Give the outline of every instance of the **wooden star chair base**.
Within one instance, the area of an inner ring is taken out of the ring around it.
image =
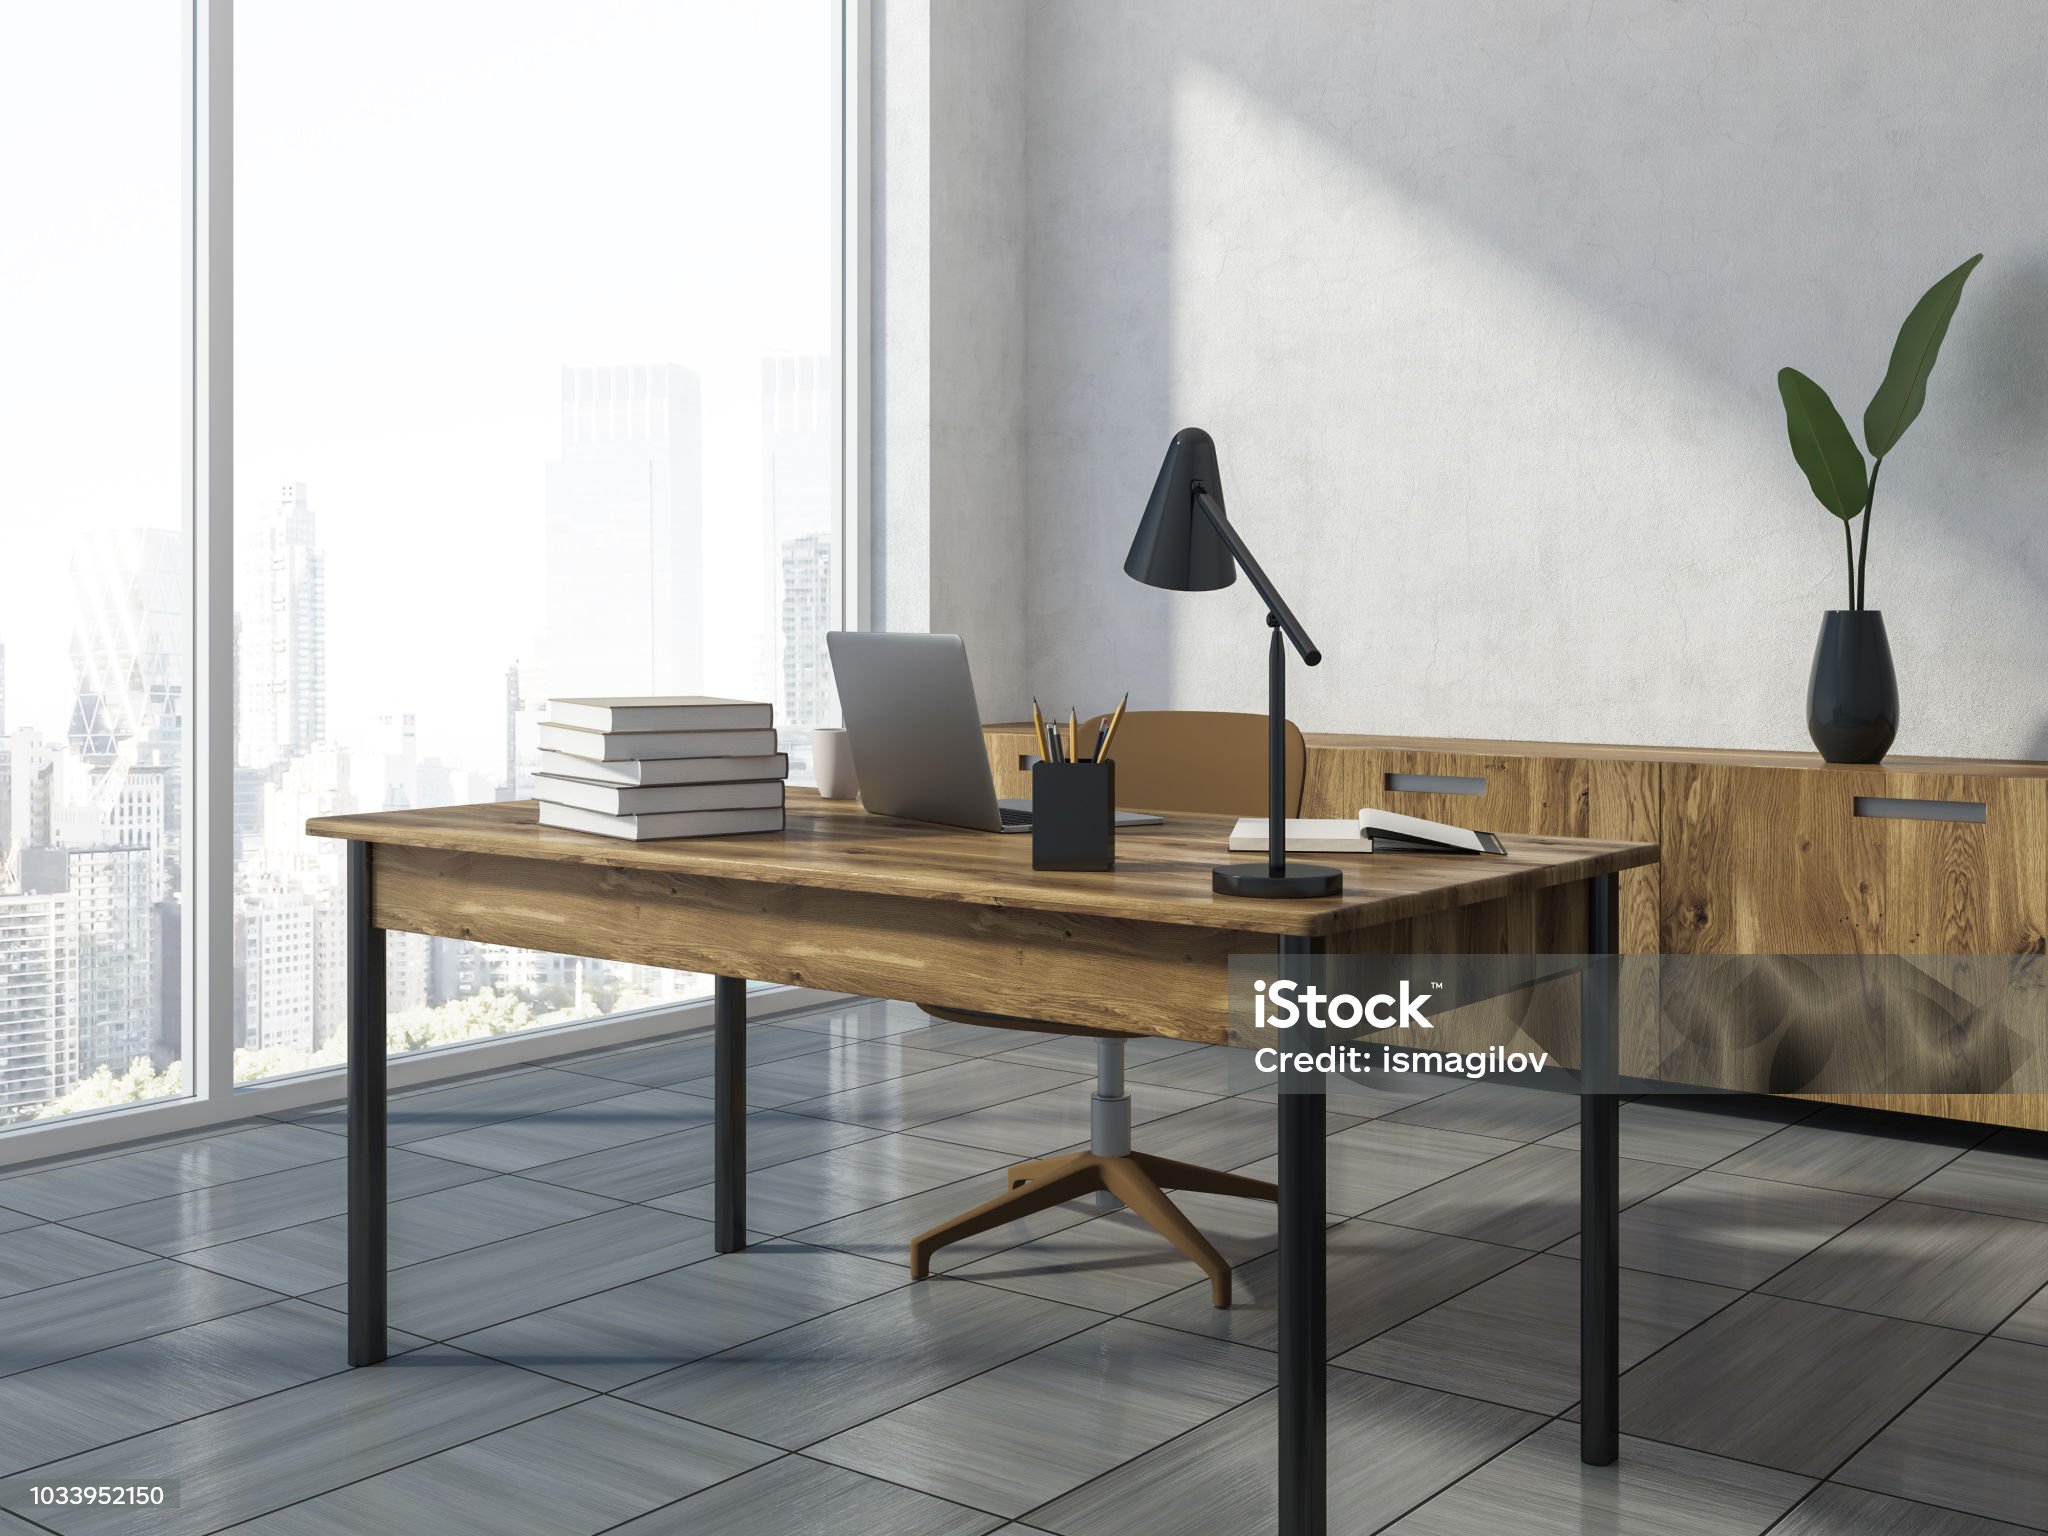
[[[1011,1166],[1008,1191],[916,1237],[911,1244],[910,1265],[913,1279],[927,1278],[931,1257],[939,1248],[1058,1204],[1103,1190],[1121,1201],[1209,1275],[1213,1307],[1229,1308],[1232,1297],[1232,1270],[1225,1259],[1166,1194],[1167,1189],[1277,1201],[1276,1184],[1140,1152],[1104,1156],[1091,1150],[1038,1159]]]
[[[926,1278],[932,1255],[942,1247],[1070,1200],[1104,1192],[1128,1206],[1210,1276],[1213,1305],[1225,1309],[1231,1304],[1231,1272],[1228,1263],[1168,1197],[1165,1190],[1221,1194],[1277,1202],[1277,1186],[1268,1182],[1132,1151],[1132,1104],[1124,1083],[1124,1036],[1112,1030],[923,1003],[924,1011],[943,1021],[1094,1038],[1098,1050],[1089,1150],[1028,1161],[1011,1167],[1009,1191],[913,1239],[909,1262],[914,1279]],[[1125,713],[1113,744],[1120,806],[1168,812],[1249,815],[1265,811],[1271,766],[1268,716],[1261,714],[1134,711]],[[1283,800],[1287,816],[1299,816],[1305,778],[1305,745],[1300,730],[1290,721],[1285,725]],[[1076,739],[1093,742],[1105,716],[1084,722]]]

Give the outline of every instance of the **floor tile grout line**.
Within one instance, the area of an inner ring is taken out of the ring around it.
[[[1387,1521],[1374,1527],[1374,1533],[1387,1531],[1418,1510],[1462,1485],[1499,1459],[1508,1455],[1560,1420],[1555,1416],[1548,1416],[1515,1439],[1427,1496],[1404,1508]]]
[[[1725,1285],[1720,1282],[1698,1280],[1693,1277],[1624,1266],[1627,1272],[1740,1292],[1739,1296],[1725,1305],[1732,1306],[1745,1297],[1751,1296],[1768,1301],[1785,1301],[1801,1306],[1817,1307],[1828,1311],[1965,1335],[1982,1340],[1992,1336],[1973,1329],[1950,1324],[1930,1323],[1920,1319],[1904,1317],[1891,1313],[1877,1312],[1868,1308],[1850,1306],[1835,1302],[1823,1302],[1771,1292]]]
[[[899,1410],[925,1401],[945,1391],[986,1375],[993,1371],[1099,1327],[1106,1323],[1120,1319],[1120,1314],[1103,1313],[1098,1309],[1084,1308],[1065,1303],[1052,1303],[1067,1310],[1092,1314],[1089,1320],[1031,1349],[1025,1350],[984,1367],[965,1376],[960,1377],[904,1403],[896,1404],[839,1428],[808,1442],[803,1446],[792,1449],[786,1448],[789,1454],[800,1454],[837,1436],[886,1416]],[[679,1369],[730,1353],[734,1350],[752,1348],[763,1340],[807,1325],[817,1319],[806,1319],[801,1322],[786,1326],[704,1356],[669,1369]],[[694,1424],[704,1425],[705,1421],[663,1408],[659,1404],[621,1397],[620,1401],[633,1402],[640,1406],[668,1413],[672,1416]],[[630,1387],[640,1385],[654,1378],[650,1376],[637,1382],[624,1384],[619,1388],[608,1391],[605,1395],[616,1395]],[[839,1307],[818,1316],[830,1316],[837,1312],[847,1310],[847,1307]],[[863,1298],[846,1306],[856,1306],[878,1298]],[[982,1286],[982,1290],[993,1290],[997,1288]],[[657,1376],[667,1374],[668,1371],[653,1373]],[[896,1294],[893,1290],[880,1294],[885,1295]],[[1045,1298],[1030,1298],[1040,1300]],[[713,1425],[707,1427],[720,1427]]]
[[[121,1339],[12,1371],[0,1371],[0,1384],[52,1366],[63,1364],[125,1346],[167,1336],[173,1333],[285,1302],[305,1299],[253,1286],[249,1288],[265,1291],[267,1299],[232,1308],[225,1312]],[[212,1279],[232,1278],[223,1277],[207,1272]]]
[[[945,1050],[935,1046],[901,1046],[896,1035],[875,1037],[837,1036],[823,1032],[802,1030],[773,1020],[749,1021],[748,1028],[784,1029],[791,1033],[835,1042],[815,1051],[799,1052],[774,1060],[798,1060],[808,1056],[825,1054],[854,1045],[871,1044],[890,1044],[899,1049],[915,1049],[958,1058],[943,1065],[952,1065],[985,1058]],[[713,1027],[705,1024],[697,1029],[659,1038],[627,1048],[545,1063],[550,1069],[611,1081],[624,1081],[587,1069],[587,1063],[617,1059],[629,1060],[633,1055],[663,1047],[698,1034],[710,1036]],[[710,1074],[695,1074],[674,1081],[698,1081]],[[938,1067],[914,1068],[901,1076],[939,1069]],[[649,1084],[648,1087],[672,1087],[672,1084]],[[923,1026],[913,1026],[902,1033],[912,1032]],[[585,1063],[581,1067],[571,1062]]]
[[[98,1216],[114,1210],[123,1210],[165,1199],[174,1199],[208,1190],[223,1188],[261,1178],[340,1161],[345,1157],[345,1149],[327,1157],[314,1158],[255,1173],[179,1189],[86,1211],[74,1211],[58,1217],[33,1217],[40,1222],[69,1223],[85,1217]],[[228,1122],[235,1128],[223,1134],[235,1134],[250,1128],[240,1122]],[[86,1167],[90,1164],[66,1164],[59,1167]],[[54,1168],[43,1171],[58,1171]]]
[[[628,1280],[623,1281],[508,1317],[473,1327],[465,1327],[458,1333],[445,1336],[425,1332],[416,1327],[408,1328],[395,1323],[388,1325],[398,1331],[463,1350],[469,1353],[480,1354],[484,1352],[456,1341],[472,1334],[524,1320],[561,1307],[590,1300],[644,1281],[660,1278],[686,1270],[719,1258],[734,1256],[729,1254],[710,1253],[692,1260]],[[815,1315],[776,1328],[712,1353],[721,1354],[757,1343],[761,1340],[814,1320],[886,1295],[890,1295],[910,1284],[919,1283],[906,1278],[902,1283],[868,1297],[858,1297],[827,1309]],[[621,1387],[637,1385],[653,1377],[713,1356],[701,1355],[688,1360],[675,1362],[628,1383],[622,1383]],[[337,1306],[324,1302],[316,1301],[309,1295],[290,1298],[330,1311],[345,1314],[345,1306]],[[838,1253],[843,1252],[816,1244],[798,1242],[797,1246],[819,1252]],[[1100,1318],[1108,1318],[1118,1314],[1103,1313],[1099,1308],[1077,1308],[1073,1310],[1093,1311]],[[531,1366],[521,1365],[520,1368],[539,1375],[549,1374]],[[550,1376],[551,1380],[563,1381],[571,1385],[584,1386],[580,1383],[569,1382],[567,1378]],[[605,1390],[609,1396],[613,1389],[597,1389],[584,1387],[584,1390],[594,1391]],[[795,1238],[783,1238],[776,1241],[796,1242]],[[685,1220],[699,1221],[699,1218],[681,1217]],[[666,1215],[681,1215],[673,1212],[660,1212]],[[995,1287],[984,1286],[983,1289],[1000,1289]],[[507,1360],[503,1363],[514,1364],[518,1362]],[[852,1257],[865,1257],[861,1255],[846,1255]],[[494,1359],[502,1358],[495,1356],[487,1356]],[[477,1250],[464,1250],[470,1253]],[[1072,1304],[1058,1303],[1064,1306]],[[1031,1298],[1041,1300],[1045,1298]]]
[[[458,1130],[442,1131],[403,1142],[386,1141],[387,1150],[413,1150],[418,1143],[455,1135],[520,1123],[553,1114],[592,1107],[643,1092],[673,1092],[668,1086],[634,1084],[623,1080],[600,1077],[594,1074],[572,1073],[586,1081],[617,1084],[620,1091],[570,1103],[508,1115],[462,1127]],[[304,1128],[345,1141],[347,1137],[346,1125],[338,1126],[305,1123]],[[331,1113],[346,1106],[327,1106],[321,1112]],[[387,1116],[391,1106],[406,1101],[387,1099]],[[433,1091],[444,1092],[471,1085],[463,1084]],[[567,1072],[567,1069],[549,1068],[546,1070]],[[695,1098],[695,1095],[678,1095],[684,1098]]]
[[[107,1238],[84,1227],[73,1225],[80,1220],[99,1217],[118,1210],[133,1210],[142,1206],[156,1204],[164,1201],[181,1200],[197,1194],[209,1192],[249,1181],[248,1179],[239,1179],[154,1197],[148,1200],[132,1202],[126,1205],[106,1208],[97,1211],[85,1212],[59,1219],[53,1219],[46,1224],[63,1226],[68,1230],[90,1237],[99,1237],[104,1241],[119,1242],[119,1239]],[[455,1189],[464,1185],[482,1182],[493,1175],[470,1164],[460,1163],[454,1160],[422,1153],[413,1155],[424,1157],[452,1168],[465,1169],[481,1176],[442,1186],[442,1189]],[[302,1164],[251,1177],[255,1178],[268,1177],[277,1174],[296,1172],[303,1168],[323,1166],[341,1159],[323,1159],[316,1163]],[[293,1221],[283,1227],[268,1228],[263,1231],[243,1234],[247,1237],[265,1236],[269,1233],[307,1224],[305,1221]],[[156,1258],[168,1259],[178,1257],[173,1253],[160,1253],[154,1250],[138,1249]],[[330,1212],[328,1216],[310,1219],[323,1220],[346,1214],[345,1210],[341,1212]],[[421,1192],[426,1194],[439,1193],[438,1189]],[[127,1243],[122,1246],[139,1247],[133,1243]],[[387,1205],[397,1203],[387,1198]],[[411,1199],[417,1196],[405,1196],[401,1199]],[[218,1246],[216,1243],[204,1246]]]
[[[1999,1337],[2002,1329],[2006,1327],[2035,1300],[2048,1296],[2048,1281],[2043,1286],[2028,1293],[2027,1297],[2005,1314],[2000,1320],[1984,1337],[1989,1338]],[[2048,1340],[2031,1340],[2008,1336],[2008,1341],[2033,1345],[2040,1348],[2048,1349]]]
[[[160,1260],[166,1257],[111,1239],[101,1239],[143,1256],[137,1259],[53,1281],[48,1281],[0,1294],[0,1306],[19,1297],[29,1296],[64,1285],[72,1284],[139,1267],[144,1264]],[[34,1229],[18,1229],[0,1235],[0,1241],[11,1239],[21,1232]],[[76,1235],[92,1237],[98,1234],[83,1233],[68,1227],[61,1228]],[[62,1227],[61,1223],[44,1223],[44,1225]]]
[[[1864,1488],[1859,1485],[1837,1482],[1831,1478],[1818,1481],[1799,1501],[1779,1516],[1756,1536],[1769,1536],[1780,1529],[1788,1518],[1825,1489],[1834,1488],[1868,1494],[1944,1514],[1959,1514],[1974,1520],[1987,1518],[1928,1501]],[[2014,1531],[2031,1536],[2048,1536],[2048,1530],[2003,1521]]]
[[[887,1044],[887,1041],[845,1040],[816,1050],[750,1064],[748,1073],[785,1061],[797,1062],[830,1056],[854,1046]],[[904,1071],[877,1077],[869,1083],[857,1084],[845,1089],[835,1089],[831,1093],[848,1092],[886,1082],[894,1082],[981,1058],[959,1057],[931,1066],[914,1066]],[[687,1083],[704,1083],[713,1081],[715,1074],[707,1072],[676,1079],[673,1083],[644,1085],[649,1091],[683,1092],[681,1085]],[[803,1103],[831,1095],[811,1094],[790,1103]],[[602,1078],[607,1081],[625,1081],[606,1077],[602,1074],[585,1072],[577,1075]],[[685,1097],[708,1098],[713,1094],[684,1093]],[[787,1105],[764,1105],[759,1108],[780,1109]],[[912,1047],[894,1047],[898,1049],[920,1049]]]
[[[689,1499],[789,1458],[794,1454],[770,1446],[778,1454],[755,1465],[716,1479],[702,1487],[600,1528],[589,1536],[605,1536],[635,1522],[674,1508]],[[695,1421],[685,1421],[702,1428],[716,1428],[699,1424]],[[751,1444],[764,1444],[761,1442],[747,1441]],[[732,1438],[747,1439],[741,1435]]]
[[[838,1250],[835,1245],[798,1238],[798,1234],[884,1209],[890,1205],[909,1200],[974,1179],[985,1178],[999,1171],[1004,1165],[1019,1160],[1014,1156],[1005,1156],[1002,1161],[991,1167],[958,1179],[950,1180],[945,1183],[899,1195],[872,1204],[814,1221],[807,1221],[801,1226],[782,1231],[754,1225],[749,1217],[749,1231],[772,1240],[800,1240],[811,1246],[848,1252],[852,1256],[865,1258],[870,1256],[853,1250]],[[674,1199],[707,1188],[704,1183],[674,1193],[655,1197],[652,1201],[629,1203],[644,1204],[650,1209],[668,1211],[673,1214],[692,1214],[687,1212],[675,1212],[654,1202]],[[811,1157],[831,1157],[842,1148],[831,1148],[787,1163],[771,1165],[778,1168],[790,1167],[797,1163],[809,1161]],[[845,1147],[867,1146],[887,1136],[846,1143]],[[959,1144],[938,1144],[962,1150],[989,1150],[963,1147]],[[909,1135],[912,1133],[891,1133],[901,1135]],[[1100,1214],[1115,1214],[1105,1211]],[[888,1262],[883,1259],[875,1262]],[[1023,1239],[1027,1242],[1035,1239]],[[701,1220],[710,1218],[697,1217]]]
[[[600,1156],[632,1146],[637,1146],[656,1138],[643,1138],[642,1142],[626,1143],[617,1148],[602,1149],[557,1160],[520,1171],[518,1176],[559,1188],[574,1189],[584,1193],[599,1194],[599,1191],[586,1189],[581,1186],[563,1182],[558,1178],[552,1179],[540,1177],[541,1170],[558,1167],[563,1163],[581,1160],[582,1158]],[[868,1131],[868,1135],[854,1137],[831,1148],[821,1149],[825,1151],[835,1151],[840,1147],[851,1146],[874,1140],[893,1133],[846,1122],[831,1121],[822,1123],[848,1126],[850,1129]],[[820,1154],[816,1151],[810,1151],[756,1166],[750,1166],[746,1171],[748,1175],[757,1174]],[[716,1179],[706,1179],[666,1191],[650,1198],[655,1199],[669,1198],[714,1183]],[[713,1128],[709,1125],[685,1128],[685,1132],[699,1130],[710,1132]],[[646,1200],[624,1200],[630,1204],[646,1204]],[[755,1113],[775,1113],[779,1111],[750,1111],[750,1116]],[[624,1197],[607,1195],[602,1198],[620,1199]],[[440,1161],[453,1161],[445,1158]]]
[[[1988,1330],[1880,1311],[1867,1307],[1856,1307],[1836,1302],[1813,1302],[1811,1298],[1763,1289],[1801,1263],[1822,1253],[1895,1205],[1915,1205],[1922,1209],[1945,1210],[1960,1214],[1987,1216],[1994,1220],[2025,1220],[2025,1218],[2006,1218],[1997,1214],[1953,1207],[1935,1206],[1894,1197],[1827,1238],[1821,1243],[1758,1282],[1751,1290],[1755,1293],[1782,1299],[1829,1306],[1836,1309],[1954,1331],[1989,1337],[2007,1324],[2037,1296],[2048,1289],[2048,1280],[2029,1292]]]
[[[387,1277],[442,1258],[450,1258],[477,1251],[501,1241],[514,1241],[557,1229],[591,1217],[607,1215],[614,1211],[627,1208],[631,1202],[612,1201],[606,1209],[585,1212],[515,1233],[505,1238],[493,1238],[464,1247],[395,1265],[387,1264]],[[345,1221],[345,1213],[318,1218],[283,1228],[275,1228],[262,1232],[164,1256],[174,1262],[186,1263],[188,1267],[212,1275],[220,1276],[246,1284],[260,1285],[260,1282],[246,1280],[230,1271],[217,1270],[191,1260],[191,1255],[210,1252],[218,1248],[232,1246],[237,1243],[334,1222],[338,1220]],[[315,1287],[313,1291],[328,1290],[346,1283],[345,1265],[342,1279],[327,1281]],[[412,1200],[427,1198],[442,1191],[430,1191],[425,1194],[407,1197],[403,1200],[388,1202],[386,1206],[404,1204]],[[309,1300],[313,1292],[285,1292],[292,1299]],[[471,1187],[466,1185],[448,1186],[449,1189],[459,1189]],[[668,1215],[681,1215],[686,1213],[661,1212]],[[642,1207],[651,1210],[659,1210],[654,1207]],[[260,1286],[265,1289],[276,1289],[268,1286]],[[562,1186],[549,1186],[556,1189]],[[607,1198],[594,1196],[589,1198]]]
[[[1797,1120],[1789,1122],[1756,1141],[1721,1158],[1701,1171],[1720,1171],[1724,1164],[1742,1156],[1778,1135],[1796,1128],[1828,1130],[1826,1126],[1816,1127],[1812,1124],[1828,1106],[1822,1105],[1812,1113]],[[1954,1149],[1952,1154],[1937,1167],[1920,1176],[1909,1189],[1946,1168],[1968,1152],[1977,1150],[1996,1133],[1996,1127],[1984,1126],[1976,1139]],[[1740,1176],[1764,1179],[1774,1182],[1783,1182],[1816,1188],[1831,1188],[1834,1186],[1814,1185],[1796,1179],[1776,1180],[1767,1175],[1748,1174]],[[1955,1125],[1968,1123],[1935,1120],[1934,1125]],[[1926,1117],[1900,1114],[1899,1119],[1918,1120]],[[1842,1134],[1867,1135],[1872,1133],[1844,1130]],[[1844,1193],[1868,1193],[1860,1190],[1845,1190]],[[1884,1111],[1868,1111],[1882,1116]],[[1899,1198],[1895,1195],[1883,1198]],[[1888,1140],[1896,1138],[1880,1137]]]
[[[254,1179],[271,1177],[344,1161],[346,1156],[345,1137],[339,1133],[319,1132],[342,1142],[342,1149],[332,1155],[289,1164],[255,1173],[169,1191],[143,1198],[85,1211],[70,1212],[62,1216],[33,1218],[41,1223],[63,1225],[91,1236],[101,1235],[71,1224],[86,1218],[103,1216],[111,1212],[178,1199],[249,1182]],[[478,1171],[477,1166],[435,1154],[414,1151],[406,1144],[387,1143],[387,1152],[401,1151],[455,1167]],[[222,1134],[235,1134],[252,1127],[246,1122],[227,1122],[228,1129]],[[66,1164],[61,1167],[89,1166],[85,1164]],[[302,1128],[318,1131],[316,1127]]]
[[[1903,1416],[1927,1397],[1961,1365],[1977,1353],[1990,1336],[1981,1337],[1903,1404],[1869,1435],[1858,1441],[1826,1475],[1822,1482],[1834,1481],[1854,1459],[1886,1432]],[[1883,1490],[1867,1489],[1863,1491],[1883,1493]],[[1933,1505],[1937,1508],[1953,1508],[1945,1505]],[[1850,1487],[1861,1486],[1856,1484],[1843,1484]],[[1967,1514],[1971,1511],[1958,1511]]]
[[[1909,1191],[1891,1199],[1888,1204],[1893,1203],[1993,1217],[1997,1219],[2029,1223],[2035,1225],[2048,1225],[2048,1214],[2036,1217],[2015,1214],[2009,1211],[1988,1211],[1979,1206],[1955,1205],[1924,1197],[1915,1199]],[[2044,1166],[2043,1178],[2048,1178],[2048,1166]]]
[[[78,1285],[107,1276],[141,1268],[150,1263],[172,1263],[177,1261],[172,1255],[149,1254],[145,1259],[137,1262],[113,1266],[107,1269],[48,1283],[12,1293],[0,1298],[0,1308],[20,1297],[25,1297],[56,1289],[63,1286]],[[237,1284],[254,1285],[231,1276],[225,1276],[209,1271],[211,1278],[230,1280]],[[0,1371],[0,1380],[22,1373]],[[271,1292],[279,1299],[288,1299],[288,1293]],[[271,1291],[269,1287],[255,1286],[259,1290]],[[157,1336],[155,1333],[138,1336],[144,1338]],[[96,1353],[96,1350],[81,1353]],[[35,1370],[40,1367],[28,1367]]]
[[[583,1397],[499,1426],[481,1435],[474,1435],[450,1445],[396,1462],[370,1473],[347,1479],[330,1487],[251,1514],[240,1514],[224,1525],[210,1527],[202,1536],[212,1536],[216,1533],[226,1531],[237,1525],[273,1515],[281,1511],[371,1480],[388,1472],[394,1472],[430,1459],[446,1451],[459,1450],[486,1438],[490,1435],[516,1429],[548,1417],[553,1414],[595,1399],[599,1394],[585,1388]],[[529,1375],[538,1375],[491,1356],[480,1355],[475,1352],[459,1350],[459,1346],[446,1345],[444,1341],[435,1341],[443,1343],[443,1347],[455,1348],[464,1353],[495,1366],[520,1372]],[[341,1373],[331,1373],[297,1385],[302,1386],[333,1379]],[[180,1424],[196,1422],[210,1415],[200,1414],[179,1422]],[[234,1404],[227,1408],[211,1410],[216,1413],[230,1411],[245,1404]],[[557,1378],[542,1377],[552,1385],[562,1385]],[[275,1394],[264,1394],[245,1401],[254,1402]],[[345,1370],[365,1369],[349,1367]],[[161,1428],[170,1428],[179,1426],[164,1426]],[[294,1388],[280,1389],[288,1391]],[[407,1351],[414,1354],[418,1351]]]
[[[8,1165],[0,1174],[0,1194],[12,1182],[54,1172],[91,1167],[118,1160],[186,1148],[271,1125],[296,1126],[296,1122],[253,1111],[248,1115],[197,1128],[167,1133]]]
[[[157,1425],[74,1451],[0,1475],[0,1481],[12,1481],[44,1468],[56,1466],[80,1456],[95,1454],[101,1451],[160,1431],[178,1427],[216,1413],[224,1412],[317,1382],[334,1379],[356,1368],[344,1365],[315,1375],[223,1404],[218,1407],[182,1416]],[[204,1320],[200,1323],[183,1325],[187,1327],[200,1326],[302,1299],[281,1296],[276,1302],[265,1303],[217,1318]],[[105,1347],[109,1349],[125,1347],[131,1344],[147,1342],[151,1338],[167,1337],[169,1333],[180,1332],[181,1328]],[[85,1352],[59,1361],[47,1362],[51,1367],[106,1352],[106,1349]],[[425,1340],[421,1335],[423,1345],[406,1347],[400,1354],[416,1353],[417,1349],[443,1341]],[[0,1377],[0,1381],[12,1380],[46,1367],[38,1366],[10,1377]],[[7,1513],[19,1513],[11,1509]]]
[[[831,1120],[837,1123],[863,1124],[868,1123],[855,1120],[845,1120],[805,1110],[802,1106],[820,1104],[827,1100],[851,1093],[859,1093],[876,1083],[817,1095],[780,1106],[780,1112],[793,1113],[811,1119]],[[1057,1072],[1053,1069],[1028,1065],[1027,1070],[1045,1073],[1049,1076],[1059,1076],[1065,1080],[1012,1096],[983,1107],[988,1108],[1035,1096],[1040,1093],[1051,1092],[1088,1080],[1089,1074],[1065,1072]],[[933,1117],[932,1121],[917,1122],[918,1125],[933,1123],[938,1120],[953,1118],[960,1114],[974,1113],[976,1110],[962,1110],[950,1114]],[[895,1132],[916,1129],[915,1124],[888,1127]],[[966,1058],[954,1065],[969,1065],[988,1058]],[[905,1081],[905,1077],[884,1081]]]

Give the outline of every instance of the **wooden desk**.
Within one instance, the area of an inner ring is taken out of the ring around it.
[[[785,833],[636,844],[538,826],[531,802],[313,819],[308,832],[349,840],[348,1288],[350,1364],[369,1365],[386,1357],[384,930],[409,931],[714,974],[716,1243],[722,1253],[744,1246],[744,1030],[746,979],[943,1004],[1218,1043],[1226,1039],[1228,956],[1250,952],[1296,957],[1325,952],[1616,952],[1618,873],[1656,860],[1654,844],[1508,837],[1509,857],[1480,860],[1383,856],[1355,862],[1343,896],[1309,901],[1262,901],[1213,895],[1209,867],[1225,860],[1229,819],[1184,816],[1119,833],[1117,869],[1107,873],[1039,873],[1030,868],[1030,839],[893,821],[792,789]],[[1279,1095],[1279,1448],[1281,1530],[1315,1536],[1325,1528],[1324,1095]],[[1615,1460],[1618,1434],[1618,1100],[1608,1091],[1582,1097],[1582,1456],[1596,1465]],[[1589,986],[1582,1001],[1587,1042],[1613,1039],[1612,999]]]

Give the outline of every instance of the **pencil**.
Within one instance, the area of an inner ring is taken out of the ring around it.
[[[1069,744],[1069,751],[1073,753],[1075,761],[1080,761],[1081,744],[1076,710],[1070,704],[1070,717],[1066,740]]]
[[[1128,702],[1128,692],[1126,692],[1107,724],[1106,731],[1101,744],[1097,751],[1097,760],[1107,760],[1114,735],[1124,715]]]
[[[1033,705],[1033,724],[1040,760],[1050,760],[1049,745],[1045,725],[1038,702],[1034,696]]]

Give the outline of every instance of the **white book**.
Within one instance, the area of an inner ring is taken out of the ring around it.
[[[769,703],[700,696],[559,698],[548,700],[548,721],[598,731],[728,730],[772,727],[774,711]]]
[[[722,757],[771,754],[777,751],[777,734],[773,729],[695,730],[605,732],[546,722],[537,727],[536,740],[538,747],[580,758],[610,762],[643,759]]]
[[[1505,849],[1494,833],[1471,830],[1451,824],[1374,808],[1363,808],[1356,819],[1288,819],[1284,826],[1288,852],[1319,853],[1368,853],[1415,852],[1454,854],[1505,854]],[[1262,852],[1268,849],[1268,820],[1262,817],[1240,819],[1233,828],[1228,845],[1232,852]]]
[[[552,805],[544,802],[539,805],[539,822],[547,826],[633,841],[783,831],[785,814],[780,806],[765,809],[692,811],[657,814],[613,816],[574,807]]]
[[[677,785],[787,778],[789,767],[787,754],[776,752],[747,756],[638,759],[604,762],[545,749],[538,754],[538,771],[544,775],[592,783],[631,786]]]
[[[536,796],[542,803],[579,808],[608,815],[635,815],[706,810],[738,810],[783,806],[784,786],[780,779],[639,787],[598,784],[541,774],[535,777]]]

